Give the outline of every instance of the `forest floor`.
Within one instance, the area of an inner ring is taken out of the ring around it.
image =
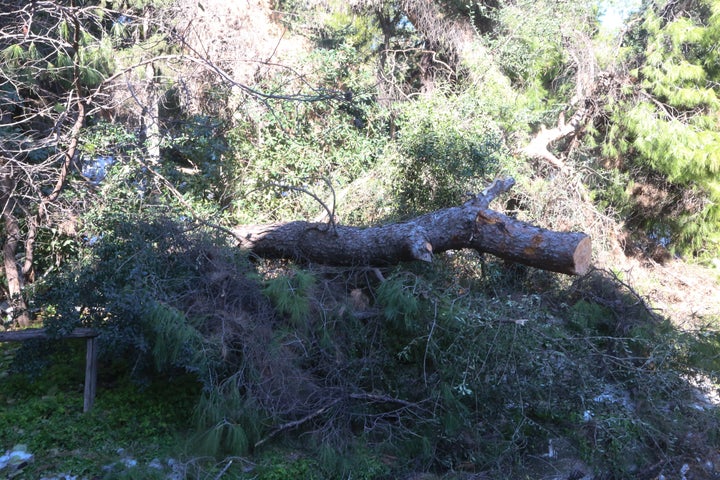
[[[647,299],[648,303],[658,314],[671,320],[678,328],[690,330],[712,326],[720,317],[720,273],[715,269],[674,259],[662,264],[649,259],[628,258],[620,268],[625,277],[625,281]]]
[[[195,398],[188,386],[188,379],[162,380],[160,385],[140,387],[127,381],[113,379],[112,372],[101,372],[99,395],[94,412],[85,416],[80,411],[82,392],[82,345],[78,344],[60,357],[75,360],[54,364],[32,382],[9,371],[10,362],[19,351],[16,345],[1,344],[0,400],[4,421],[0,421],[0,430],[6,429],[0,437],[23,439],[21,444],[0,444],[0,475],[9,478],[80,479],[91,478],[172,478],[289,478],[296,474],[309,474],[316,464],[303,454],[285,452],[261,458],[228,460],[208,466],[195,456],[179,453],[184,431],[192,428],[183,412],[191,410]],[[614,274],[641,297],[655,313],[670,320],[678,331],[718,331],[720,327],[720,300],[717,270],[674,259],[663,264],[635,257],[615,263]],[[582,478],[598,478],[577,453],[578,449],[565,438],[559,437],[547,443],[548,453],[528,457],[525,461],[526,478],[541,479]],[[720,470],[720,454],[699,458],[675,467],[677,478],[715,478]],[[717,415],[720,404],[719,388],[706,378],[697,388],[699,409],[707,409],[708,414]],[[444,479],[486,478],[460,475],[440,476],[420,473],[402,478]],[[608,395],[623,399],[624,392],[608,390]],[[685,476],[691,470],[695,472],[705,471],[706,476]],[[232,464],[235,468],[224,473],[222,469]],[[572,477],[578,472],[584,472],[584,477]],[[184,463],[173,459],[186,457]]]

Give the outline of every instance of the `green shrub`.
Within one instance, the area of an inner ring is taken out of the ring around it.
[[[478,193],[496,175],[507,153],[500,130],[491,120],[483,116],[482,108],[472,96],[468,95],[453,98],[438,96],[416,102],[404,109],[398,121],[400,157],[393,172],[395,189],[401,216],[408,216],[457,205],[463,202],[468,193]]]

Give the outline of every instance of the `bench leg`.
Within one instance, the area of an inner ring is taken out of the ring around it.
[[[96,388],[97,378],[97,337],[87,338],[86,364],[83,412],[88,412],[93,406]]]

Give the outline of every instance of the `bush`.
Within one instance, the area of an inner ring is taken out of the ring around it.
[[[457,205],[463,201],[468,192],[475,193],[483,189],[497,173],[508,153],[500,131],[495,123],[482,115],[482,108],[471,95],[453,98],[438,96],[406,106],[398,120],[400,157],[393,172],[400,213],[404,217]]]

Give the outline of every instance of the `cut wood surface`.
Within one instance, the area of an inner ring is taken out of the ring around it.
[[[557,232],[541,228],[488,209],[489,203],[500,194],[508,191],[515,184],[512,178],[498,180],[461,206],[447,208],[423,215],[405,222],[366,228],[301,221],[263,225],[238,226],[233,231],[241,246],[262,257],[292,259],[341,266],[385,266],[413,260],[432,261],[433,255],[444,251],[470,248],[495,255],[507,260],[546,270],[581,276],[591,267],[591,238],[582,232]]]

